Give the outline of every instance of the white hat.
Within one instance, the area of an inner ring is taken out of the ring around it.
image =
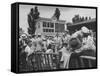
[[[27,38],[26,34],[22,34],[21,37],[22,38]]]
[[[73,33],[75,34],[72,34],[71,38],[76,38],[78,36],[77,33]]]
[[[41,35],[41,33],[36,34],[39,35]]]
[[[89,29],[88,28],[83,26],[81,29],[82,32],[85,33],[89,33]]]
[[[43,36],[42,40],[46,40],[45,36],[44,38]]]

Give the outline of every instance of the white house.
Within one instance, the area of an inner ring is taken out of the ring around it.
[[[51,18],[46,18],[40,17],[37,21],[36,26],[36,30],[35,34],[38,34],[50,36],[54,36],[58,33],[57,32],[60,34],[61,34],[65,31],[66,21],[64,20],[58,20]]]

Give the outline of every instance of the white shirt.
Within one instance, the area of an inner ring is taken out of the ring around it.
[[[56,44],[56,47],[61,47],[62,43],[62,38],[60,37],[55,37],[54,40]]]
[[[95,51],[96,49],[96,48],[94,44],[93,37],[89,36],[87,38],[83,38],[83,45],[81,49],[84,50],[90,49]]]
[[[48,53],[53,53],[53,50],[51,49],[49,49],[45,52]]]
[[[67,43],[68,43],[68,42],[70,39],[70,35],[66,35],[64,39],[63,37],[64,42]]]
[[[68,70],[69,61],[71,54],[71,52],[67,51],[65,47],[64,47],[59,51],[62,52],[61,62],[62,61],[64,61],[63,68],[67,68]]]
[[[47,41],[43,41],[42,40],[43,46],[45,49],[46,51],[47,49]]]
[[[47,45],[52,44],[50,43],[55,43],[51,40],[49,38],[47,41]]]
[[[78,31],[77,30],[74,34],[73,33],[71,37],[74,38],[75,38],[79,35],[82,36],[83,35],[81,31],[82,30]]]
[[[25,51],[27,54],[28,52],[27,56],[28,56],[34,52],[34,50],[33,50],[28,46],[26,46]]]

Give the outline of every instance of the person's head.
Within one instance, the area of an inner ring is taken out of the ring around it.
[[[94,31],[90,30],[90,34],[88,35],[91,35],[93,38],[93,32]]]
[[[49,44],[47,48],[47,49],[51,49],[51,44]]]
[[[55,47],[55,45],[53,44],[51,44],[51,49],[54,49]]]
[[[41,35],[38,35],[39,38],[41,38]]]
[[[38,38],[38,35],[35,35],[35,38]]]
[[[59,33],[57,33],[56,36],[57,38],[59,35]]]
[[[21,37],[22,39],[26,39],[27,38],[26,34],[22,34]]]
[[[33,14],[34,9],[32,8],[31,7],[30,13]]]
[[[67,43],[63,43],[62,45],[63,47],[67,47],[69,45]]]
[[[69,34],[69,30],[66,30],[65,33],[65,35]]]
[[[90,35],[90,30],[86,27],[84,25],[81,29],[82,34],[83,32],[83,37],[88,37],[89,33]]]
[[[32,43],[30,42],[28,42],[28,46],[31,47],[32,45]]]
[[[32,38],[35,38],[36,35],[32,35]]]

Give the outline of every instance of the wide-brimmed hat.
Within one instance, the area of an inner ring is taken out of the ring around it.
[[[28,37],[27,36],[26,34],[22,34],[21,37],[22,38],[24,39]]]
[[[81,41],[77,38],[71,38],[69,41],[69,46],[73,49],[77,49],[81,47]]]
[[[87,27],[83,26],[81,29],[82,32],[85,33],[89,33],[89,29]]]

